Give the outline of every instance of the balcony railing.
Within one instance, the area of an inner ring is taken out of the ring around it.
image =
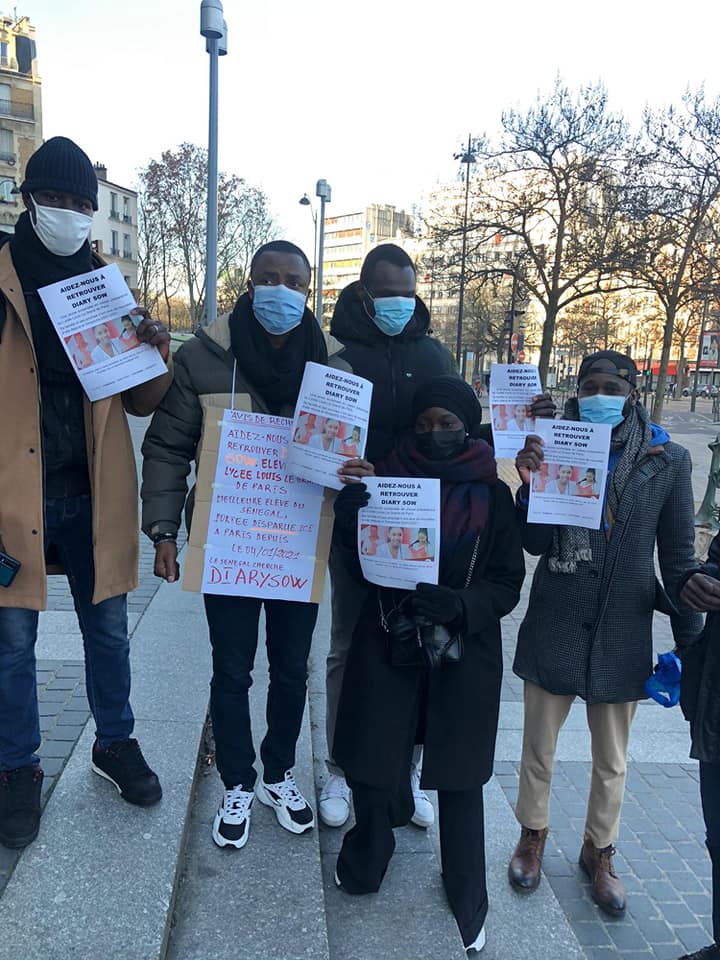
[[[109,215],[111,219],[118,220],[120,219],[120,215],[118,210],[111,210]]]
[[[119,248],[112,247],[110,252],[112,256],[120,257],[120,252]]]
[[[131,216],[128,214],[123,214],[123,221],[127,223],[131,223]]]
[[[32,104],[20,104],[4,99],[0,99],[0,115],[10,117],[27,120],[34,120],[34,108]]]
[[[11,165],[15,165],[17,161],[17,157],[14,152],[10,152],[0,151],[0,162],[5,163]]]
[[[17,60],[10,58],[6,56],[0,56],[0,68],[10,69],[17,72],[18,68]]]

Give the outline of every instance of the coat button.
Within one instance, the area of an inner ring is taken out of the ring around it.
[[[30,454],[34,454],[35,453],[35,449],[33,448],[29,448],[29,452]]]
[[[39,532],[35,529],[33,529],[32,532],[33,535],[37,535],[38,533]]]
[[[30,368],[30,373],[32,374],[36,373],[35,372],[34,368]]]

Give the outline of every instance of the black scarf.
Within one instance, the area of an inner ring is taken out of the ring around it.
[[[324,335],[312,312],[306,308],[300,325],[293,330],[280,348],[276,350],[272,345],[269,336],[254,316],[251,299],[247,293],[240,297],[229,319],[232,352],[245,379],[255,388],[266,404],[270,412],[277,415],[285,405],[295,406],[306,362],[311,361],[321,364],[327,364],[328,354]]]

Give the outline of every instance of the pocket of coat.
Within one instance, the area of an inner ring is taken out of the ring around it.
[[[655,588],[654,609],[666,615],[679,615],[680,612],[670,598],[657,577],[655,577]]]

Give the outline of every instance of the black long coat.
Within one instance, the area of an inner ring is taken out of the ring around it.
[[[488,522],[481,537],[471,585],[464,587],[472,555],[472,544],[454,554],[449,572],[440,582],[458,591],[465,609],[462,662],[443,666],[429,675],[423,667],[393,667],[388,662],[386,636],[380,624],[377,588],[371,590],[356,627],[345,670],[332,754],[349,778],[379,789],[395,790],[401,778],[408,776],[409,752],[419,729],[424,747],[422,784],[425,788],[458,791],[476,788],[491,777],[499,712],[502,660],[500,619],[517,605],[524,576],[524,564],[519,530],[509,489],[499,481],[491,496]]]
[[[712,612],[707,615],[705,627],[699,641],[682,653],[681,706],[686,717],[691,723],[692,746],[691,755],[695,759],[720,765],[720,613]],[[707,564],[690,572],[687,577],[698,572],[720,580],[720,533],[711,543]]]

